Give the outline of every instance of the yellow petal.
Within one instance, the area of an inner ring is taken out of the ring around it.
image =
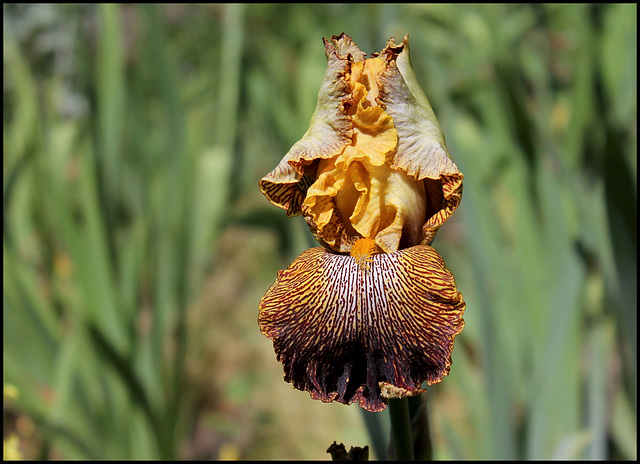
[[[401,171],[390,170],[386,165],[378,166],[371,164],[366,157],[359,157],[352,147],[344,151],[346,155],[356,153],[343,163],[321,163],[325,168],[319,175],[317,180],[309,189],[302,209],[304,213],[312,218],[325,241],[337,251],[350,251],[345,247],[338,247],[338,244],[353,243],[345,238],[372,237],[384,252],[393,252],[401,248],[419,244],[422,238],[422,229],[426,215],[426,197],[423,183],[418,183]],[[333,227],[339,216],[341,227]]]
[[[370,411],[380,411],[386,407],[386,395],[393,391],[407,397],[422,392],[421,385],[437,383],[449,372],[454,339],[464,326],[463,315],[465,303],[441,257],[430,246],[417,246],[389,254],[373,254],[363,248],[364,265],[355,257],[330,253],[321,247],[305,251],[285,270],[279,272],[277,280],[261,300],[258,320],[262,333],[273,340],[277,358],[283,364],[285,379],[299,389],[310,393],[313,398],[327,402],[336,401],[346,404],[356,403]]]
[[[399,249],[419,244],[422,237],[421,228],[425,220],[426,200],[423,184],[416,182],[401,171],[393,171],[384,166],[380,167],[365,164],[369,179],[369,187],[367,192],[363,192],[350,220],[353,227],[364,237],[373,237],[380,248],[389,254]]]

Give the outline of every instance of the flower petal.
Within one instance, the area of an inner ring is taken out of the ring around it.
[[[272,204],[287,210],[287,216],[304,215],[311,231],[321,245],[339,252],[347,252],[358,237],[353,235],[360,228],[355,224],[350,224],[344,212],[332,212],[326,200],[335,198],[334,192],[328,191],[325,199],[317,201],[323,210],[311,212],[316,200],[310,199],[303,205],[309,188],[317,180],[324,162],[333,162],[338,166],[340,157],[354,160],[363,154],[373,166],[385,165],[392,171],[401,172],[423,186],[426,197],[426,215],[414,218],[421,223],[416,243],[414,232],[407,236],[403,232],[402,242],[410,245],[431,243],[439,227],[450,217],[461,201],[463,176],[449,156],[443,134],[428,100],[422,91],[410,63],[408,36],[398,45],[391,39],[383,51],[366,60],[365,55],[346,34],[342,34],[324,42],[328,65],[309,128],[302,138],[289,151],[274,170],[260,181],[260,189]],[[389,232],[378,237],[378,244],[389,252],[400,242],[395,231],[395,238]]]
[[[306,189],[310,184],[309,179],[303,179],[305,175],[304,168],[317,159],[328,159],[341,153],[345,147],[351,143],[353,135],[353,124],[346,110],[351,100],[351,90],[345,75],[350,69],[350,62],[342,58],[339,52],[354,51],[345,40],[332,38],[333,42],[324,40],[328,64],[317,100],[317,105],[306,133],[289,151],[274,170],[262,179],[259,184],[260,190],[272,204],[287,210],[287,216],[295,216],[300,214],[300,207],[306,194]]]
[[[365,55],[353,41],[351,37],[344,33],[339,34],[341,35],[331,37],[331,41],[336,50],[337,56],[342,59],[348,59],[350,54],[353,61],[361,61],[365,59]],[[323,39],[325,43],[326,48],[328,41]]]
[[[427,220],[423,228],[425,236],[422,244],[429,244],[440,226],[449,218],[461,201],[463,176],[449,155],[444,136],[431,106],[420,86],[410,63],[408,36],[405,36],[402,43],[397,46],[392,38],[380,55],[388,60],[387,70],[379,75],[379,103],[393,119],[398,135],[398,145],[397,152],[390,167],[402,170],[417,180],[424,180],[430,203],[427,207]]]
[[[454,339],[464,326],[462,317],[465,306],[462,296],[457,290],[453,277],[436,251],[429,246],[421,245],[388,254],[375,254],[364,264],[353,257],[331,253],[322,248],[314,248],[304,251],[286,270],[278,272],[278,278],[260,302],[259,325],[263,334],[273,340],[278,360],[283,363],[285,380],[301,390],[310,392],[312,398],[327,402],[336,401],[346,404],[356,403],[370,411],[380,411],[386,408],[386,398],[396,396],[411,396],[422,392],[421,385],[425,381],[429,384],[437,383],[449,372]]]

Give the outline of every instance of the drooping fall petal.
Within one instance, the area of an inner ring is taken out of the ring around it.
[[[273,340],[277,358],[284,365],[285,379],[299,389],[310,392],[312,398],[327,402],[336,401],[346,404],[357,403],[369,412],[386,409],[386,398],[416,395],[422,392],[421,385],[437,383],[449,372],[454,338],[464,327],[463,314],[465,304],[452,275],[437,252],[429,246],[421,245],[387,254],[371,254],[375,247],[370,239],[362,239],[353,250],[360,250],[354,256],[334,254],[322,248],[313,248],[305,251],[285,270],[279,272],[276,281],[260,302],[259,325],[263,334]]]

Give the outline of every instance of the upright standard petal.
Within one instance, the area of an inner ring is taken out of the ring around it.
[[[335,252],[349,252],[355,241],[362,237],[372,238],[384,252],[393,252],[402,248],[431,242],[440,226],[448,219],[460,203],[463,177],[449,156],[442,132],[429,103],[419,86],[409,60],[408,37],[399,46],[391,39],[383,51],[368,59],[346,34],[324,40],[328,66],[318,97],[317,106],[307,133],[291,149],[274,170],[260,181],[260,189],[272,203],[287,210],[287,216],[303,215],[312,232],[320,244]]]
[[[273,340],[278,360],[283,363],[285,380],[292,383],[295,388],[310,392],[311,397],[326,402],[357,403],[365,409],[374,412],[386,409],[386,398],[416,395],[424,391],[420,385],[437,383],[449,372],[454,338],[464,327],[463,314],[465,304],[452,275],[437,252],[429,246],[421,245],[388,254],[372,254],[376,248],[371,239],[364,239],[353,248],[359,250],[355,256],[333,254],[322,248],[313,248],[304,252],[285,270],[279,272],[276,281],[260,302],[259,325],[263,334]]]
[[[416,179],[424,182],[428,198],[427,219],[423,227],[424,235],[423,244],[430,244],[440,226],[450,217],[461,201],[463,176],[449,155],[444,136],[431,105],[421,89],[410,61],[408,36],[405,36],[401,44],[396,46],[394,39],[390,40],[385,48],[380,54],[388,63],[385,72],[379,75],[379,103],[393,119],[398,135],[399,142],[396,154],[390,162],[392,168],[401,170]]]
[[[310,184],[309,177],[314,173],[305,173],[305,169],[315,160],[326,159],[339,154],[351,142],[353,133],[351,117],[346,114],[351,98],[349,84],[344,75],[349,72],[350,62],[342,58],[334,43],[324,40],[328,64],[317,100],[317,105],[308,129],[301,139],[291,148],[275,169],[262,179],[259,184],[261,192],[275,205],[287,210],[287,216],[295,216],[300,214],[300,207],[306,195],[306,190]],[[348,51],[356,44],[349,45],[346,40],[340,40],[340,46]]]

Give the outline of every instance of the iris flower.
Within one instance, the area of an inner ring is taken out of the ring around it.
[[[438,253],[430,245],[439,227],[449,218],[461,201],[463,176],[449,156],[441,130],[432,109],[420,87],[410,62],[408,36],[398,45],[392,37],[384,49],[368,58],[345,33],[323,40],[328,64],[309,129],[274,169],[259,182],[260,189],[271,203],[287,211],[287,217],[302,215],[321,247],[307,249],[282,272],[260,301],[258,322],[262,333],[273,341],[277,359],[283,364],[285,380],[323,402],[357,403],[364,409],[375,412],[386,409],[387,399],[421,394],[424,381],[429,385],[439,382],[449,372],[455,336],[463,329],[465,304],[453,276]]]

